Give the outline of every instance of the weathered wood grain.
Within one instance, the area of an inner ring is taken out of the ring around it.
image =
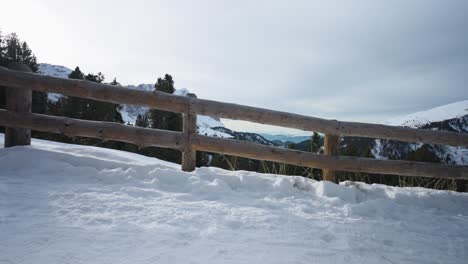
[[[330,156],[268,146],[245,141],[209,137],[193,134],[191,140],[193,150],[198,150],[225,154],[261,160],[265,160],[324,169],[331,168],[332,170],[417,176],[454,179],[468,179],[468,166],[459,166],[443,164],[418,162],[387,160],[378,160],[366,158],[342,156]],[[183,151],[187,143],[183,133],[179,132],[142,128],[107,122],[89,121],[30,113],[18,113],[0,110],[0,125],[8,127],[29,128],[34,130],[57,133],[73,136],[89,137],[127,142],[143,146],[157,146],[178,149]]]
[[[348,122],[324,119],[296,114],[253,107],[228,103],[199,99],[194,99],[192,111],[199,114],[237,120],[242,120],[271,125],[293,128],[306,131],[315,131],[327,134],[385,139],[402,141],[407,142],[417,142],[468,147],[468,133],[461,133],[423,129],[416,129],[403,127],[354,122]]]
[[[6,109],[10,111],[25,113],[30,113],[32,106],[32,90],[28,88],[14,88],[6,87],[5,90],[6,105]],[[7,127],[5,130],[5,134],[4,147],[9,147],[25,145],[31,145],[31,130],[27,128]],[[16,71],[29,72],[33,72],[27,65],[20,63],[14,62],[9,64],[9,68]]]
[[[338,156],[339,154],[339,149],[340,137],[336,135],[326,134],[325,133],[324,142],[324,155],[334,156]],[[334,170],[330,168],[325,168],[327,169],[323,169],[323,180],[334,182],[336,182],[336,178]]]
[[[197,150],[193,149],[192,142],[193,135],[197,135],[197,115],[191,113],[190,109],[190,105],[189,103],[187,110],[183,115],[183,131],[186,144],[185,145],[182,154],[182,170],[189,172],[194,171],[196,166],[196,151]],[[195,94],[187,94],[191,98],[196,98]]]
[[[163,110],[177,112],[185,112],[189,103],[191,113],[238,120],[243,120],[265,124],[294,128],[306,131],[316,131],[328,134],[344,136],[351,136],[386,139],[408,142],[418,142],[468,147],[468,134],[442,131],[436,131],[424,129],[417,129],[376,124],[337,121],[272,110],[228,103],[172,95],[159,92],[142,91],[79,80],[64,79],[10,70],[0,67],[0,85],[20,88],[25,87],[38,91],[59,93],[67,95],[122,104],[140,105]]]
[[[302,166],[325,169],[329,168],[339,171],[347,171],[388,174],[414,176],[455,179],[468,179],[468,166],[460,166],[443,164],[420,162],[389,160],[379,160],[367,158],[343,156],[331,156],[274,147],[258,144],[250,142],[237,140],[216,138],[198,135],[193,140],[194,147],[199,150],[236,156],[260,160],[265,160]]]
[[[190,98],[183,96],[177,96],[160,92],[153,92],[124,88],[124,87],[81,80],[59,78],[31,73],[25,73],[6,69],[0,67],[0,85],[17,88],[27,87],[37,91],[57,93],[65,95],[120,104],[140,105],[163,110],[177,112],[182,112],[186,111]]]
[[[0,126],[11,127],[26,128],[39,131],[49,132],[63,134],[69,136],[78,136],[96,138],[107,140],[112,140],[132,143],[142,147],[153,146],[171,148],[182,150],[185,143],[183,135],[181,132],[135,127],[111,122],[92,121],[53,116],[39,114],[10,112],[5,110],[0,110]]]

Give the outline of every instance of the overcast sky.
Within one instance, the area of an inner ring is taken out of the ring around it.
[[[0,29],[5,33],[15,32],[30,45],[40,62],[63,65],[72,68],[79,66],[85,72],[103,72],[109,81],[114,77],[124,84],[154,83],[159,76],[168,73],[174,77],[176,88],[186,88],[203,98],[243,104],[327,118],[368,122],[378,122],[396,116],[430,108],[468,98],[468,0],[417,1],[291,1],[145,1],[139,0],[119,1],[1,0]],[[261,132],[290,131],[236,122],[226,122],[234,129]]]

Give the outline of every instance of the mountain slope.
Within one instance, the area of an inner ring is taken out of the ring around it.
[[[462,100],[464,101],[455,102],[450,104],[444,105],[427,110],[418,112],[400,117],[394,118],[389,120],[383,123],[388,125],[401,126],[416,128],[421,128],[426,125],[431,123],[445,121],[443,120],[457,119],[462,117],[468,114],[468,100]]]
[[[69,74],[73,71],[72,70],[68,68],[63,66],[44,63],[40,63],[38,66],[38,70],[37,73],[44,75],[60,78],[68,78]],[[48,99],[53,102],[56,102],[62,95],[54,93],[48,93]]]
[[[44,75],[56,77],[61,78],[68,78],[69,74],[73,71],[72,70],[64,66],[56,65],[45,63],[41,63],[38,65],[38,69],[37,73]]]
[[[450,164],[468,165],[468,149],[463,147],[447,146],[430,144],[426,145],[415,143],[409,143],[387,140],[375,140],[372,153],[376,158],[385,159],[404,159],[415,156],[423,156],[427,159]],[[385,124],[405,126],[422,129],[428,129],[464,133],[468,133],[468,100],[465,100],[423,111],[390,120]]]
[[[254,133],[244,132],[239,132],[223,127],[212,127],[211,129],[220,133],[224,134],[228,138],[232,138],[240,140],[244,140],[266,145],[275,146],[276,144],[266,139],[262,136],[258,134]]]
[[[32,146],[0,149],[0,256],[0,262],[9,263],[195,263],[381,263],[462,263],[466,261],[468,238],[468,194],[417,188],[402,188],[346,182],[339,185],[328,182],[319,182],[301,177],[261,174],[243,171],[235,172],[212,168],[200,168],[190,173],[181,172],[180,165],[126,152],[87,146],[70,145],[33,139]],[[0,145],[4,138],[0,134]]]
[[[307,136],[299,135],[301,136],[295,135],[272,135],[274,134],[261,133],[260,135],[264,137],[266,139],[270,141],[277,141],[285,143],[299,143],[311,139],[312,135]]]

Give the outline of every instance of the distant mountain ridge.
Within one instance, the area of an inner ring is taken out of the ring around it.
[[[237,132],[225,127],[213,127],[212,129],[216,131],[220,132],[224,134],[229,135],[229,138],[232,138],[240,140],[245,140],[261,144],[273,146],[278,145],[273,142],[267,139],[261,135],[256,133],[244,132]]]
[[[261,136],[270,141],[277,141],[285,143],[298,143],[310,139],[312,135],[308,136],[302,135],[286,135],[276,134],[260,133]]]

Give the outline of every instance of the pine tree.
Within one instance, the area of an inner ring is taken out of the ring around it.
[[[320,137],[318,133],[316,132],[314,132],[312,137],[311,144],[311,152],[315,153],[319,153],[318,152],[320,148]]]
[[[407,155],[406,160],[424,162],[440,163],[441,159],[437,156],[431,145],[427,144],[423,144],[419,149],[410,151]]]
[[[21,53],[21,46],[20,41],[17,36],[16,33],[12,33],[8,35],[7,36],[5,40],[5,50],[4,57],[5,55],[5,60],[7,63],[14,62],[19,62],[19,58]]]
[[[151,127],[154,128],[167,130],[180,131],[182,130],[182,114],[165,111],[153,109],[151,112]],[[175,92],[174,83],[172,76],[167,73],[163,79],[159,77],[155,85],[155,91],[167,93],[172,94]]]
[[[166,73],[164,79],[160,78],[158,78],[156,83],[155,85],[155,89],[158,91],[167,93],[172,94],[175,92],[174,83],[172,76]]]
[[[26,64],[35,73],[38,69],[37,59],[29,47],[26,42],[22,42],[15,33],[11,33],[4,38],[0,33],[0,66],[8,67],[9,64],[13,62],[17,62]],[[32,111],[38,113],[45,113],[47,110],[47,94],[42,92],[33,91],[32,98]],[[4,107],[3,106],[5,102],[5,97],[3,88],[0,92],[0,106]]]
[[[316,132],[314,132],[312,136],[310,147],[311,152],[314,153],[318,153],[320,149],[320,137],[318,133]],[[308,176],[314,179],[320,179],[322,172],[321,170],[316,168],[312,168],[309,175]]]
[[[82,72],[78,66],[68,75],[69,80],[70,79],[76,79],[83,80],[85,77],[84,73]]]
[[[113,81],[109,84],[111,85],[118,86],[120,86],[120,83],[118,82],[117,81],[115,77],[114,77]]]
[[[93,82],[101,83],[103,82],[105,78],[103,74],[100,72],[97,73],[99,74],[94,74],[90,73],[85,76],[85,80],[87,80]]]
[[[25,64],[29,66],[33,72],[36,72],[38,69],[37,59],[29,47],[26,42],[22,42],[15,33],[10,33],[12,34],[7,35],[4,41],[4,47],[2,48],[3,52],[2,59],[2,65],[5,66],[12,62],[20,62]]]
[[[6,50],[4,37],[3,36],[1,30],[0,31],[0,66],[2,66],[6,67],[7,65],[6,59],[5,56],[5,50]],[[5,108],[5,100],[6,102],[5,95],[5,88],[0,86],[0,108]],[[0,132],[3,132],[3,130],[0,130]]]
[[[57,103],[57,107],[59,112],[58,114],[69,117],[74,118],[83,118],[87,111],[88,103],[86,99],[75,97],[61,97]],[[68,78],[73,79],[84,80],[85,76],[78,66],[68,76]]]
[[[22,42],[19,56],[19,60],[29,66],[33,72],[37,72],[38,68],[37,60],[35,56],[29,47],[26,42]]]
[[[149,117],[147,112],[143,114],[138,114],[137,118],[135,122],[135,126],[147,128],[145,127],[149,127],[150,123]]]
[[[0,31],[0,66],[5,65],[5,57],[4,53],[5,51],[4,40],[1,30]]]
[[[114,118],[113,122],[124,123],[123,118],[121,113],[123,106],[119,104],[112,104],[112,106],[114,114]],[[109,84],[116,86],[120,86],[120,83],[118,82],[117,81],[115,77],[114,77],[113,81]]]
[[[148,121],[151,128],[178,131],[182,131],[182,115],[178,113],[169,112],[160,110],[152,109],[150,112]],[[156,157],[164,160],[181,163],[181,156],[180,151],[169,149],[151,147],[142,149],[142,153],[146,155]],[[162,92],[171,94],[175,92],[173,77],[167,73],[162,80],[162,78],[158,78],[156,83],[154,87],[156,92]],[[144,117],[141,117],[139,121],[143,121]]]

